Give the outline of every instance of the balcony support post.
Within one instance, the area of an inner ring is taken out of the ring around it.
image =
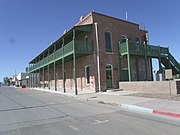
[[[131,80],[131,70],[130,57],[129,47],[128,38],[126,38],[126,42],[127,50],[127,54],[128,68],[128,78],[130,82]]]
[[[136,58],[136,71],[137,77],[137,81],[139,81],[139,74],[138,61],[138,56],[136,56],[135,60]]]
[[[45,79],[44,68],[45,68],[44,65],[42,71],[43,69],[42,73],[43,71],[42,75],[43,87],[45,90]],[[44,64],[44,52],[43,54],[43,66]]]
[[[35,80],[36,85],[35,85],[37,89],[37,81],[38,83],[37,78],[37,70],[35,71],[36,75],[35,73],[36,77],[36,82]]]
[[[169,50],[169,46],[168,48],[168,68],[171,69],[170,57],[169,52],[170,54]]]
[[[76,76],[77,78],[76,73],[76,57],[75,44],[75,30],[73,30],[73,63],[74,69],[73,67],[74,75],[74,83],[75,95],[78,95],[77,86],[77,80]]]
[[[119,42],[118,50],[119,52],[118,51],[119,55],[119,64],[120,74],[119,78],[120,76],[120,82],[122,79],[122,60],[123,56],[121,55],[120,48],[120,44],[122,43]]]
[[[159,67],[159,72],[162,73],[162,70],[161,59],[160,46],[158,44],[158,55]]]
[[[29,77],[28,82],[29,80],[28,87],[31,87],[31,79],[30,66],[30,62],[29,64],[28,75]]]
[[[57,85],[56,72],[56,62],[54,60],[54,75],[55,87],[55,91],[57,91]]]
[[[48,89],[50,89],[50,65],[49,64],[47,65],[48,71]],[[48,58],[49,56],[49,48],[48,50]],[[48,61],[49,63],[49,58]]]
[[[148,64],[147,55],[147,44],[145,42],[144,46],[144,50],[145,50],[144,54],[145,64],[145,68],[146,78],[146,82],[148,79],[148,71],[147,62]]]
[[[38,75],[39,81],[38,79],[39,89],[41,87],[40,82],[41,81],[40,76],[40,71],[41,73],[40,66],[42,65],[39,64],[39,77]],[[40,55],[39,57],[39,61],[40,63]]]
[[[35,82],[35,86],[37,89],[37,58],[36,60],[36,64],[35,77],[36,77]]]
[[[55,91],[57,91],[57,83],[56,70],[56,66],[55,55],[56,47],[56,43],[54,46],[54,50],[53,54],[54,58],[54,75],[55,87]]]
[[[32,89],[34,86],[34,70],[32,73]]]
[[[62,39],[63,41],[62,47],[63,51],[61,52],[63,52],[62,56],[63,54],[62,59],[62,70],[63,84],[63,90],[65,94],[66,92],[65,83],[66,79],[65,81],[65,75],[64,62],[64,38]]]

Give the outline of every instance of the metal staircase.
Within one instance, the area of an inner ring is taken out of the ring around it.
[[[128,68],[128,72],[129,75],[130,74],[131,67],[129,63],[131,55],[132,56],[136,56],[136,57],[140,56],[145,58],[146,61],[147,59],[148,58],[157,58],[159,60],[160,70],[161,72],[162,70],[161,62],[165,67],[167,69],[172,69],[173,73],[173,75],[180,74],[180,65],[172,55],[169,51],[169,49],[168,47],[164,47],[151,45],[143,44],[139,44],[127,42],[123,42],[125,43],[120,43],[119,46],[120,61],[123,56],[127,56],[128,64],[129,64]],[[129,79],[127,80],[131,81],[131,77],[128,75],[129,76]]]
[[[168,56],[166,57],[161,57],[161,60],[162,64],[166,67],[164,68],[168,68],[172,69],[173,73],[173,75],[180,74],[180,66],[178,62],[176,60],[171,54],[172,53],[168,52]]]

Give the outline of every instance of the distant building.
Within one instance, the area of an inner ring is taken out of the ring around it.
[[[28,79],[26,78],[28,75],[28,73],[19,73],[16,77],[15,85],[18,86],[24,86],[22,85],[27,86],[28,84]]]
[[[152,58],[158,58],[161,72],[163,63],[166,68],[173,68],[173,74],[176,74],[180,72],[180,67],[176,60],[170,53],[168,48],[157,46],[149,45],[148,40],[148,31],[140,29],[138,24],[130,22],[109,16],[94,12],[90,12],[87,16],[81,18],[79,22],[63,35],[37,56],[29,62],[30,68],[29,66],[30,86],[33,87],[40,87],[62,91],[75,90],[77,95],[78,90],[105,91],[109,89],[115,89],[119,88],[119,81],[149,81],[153,80],[152,63]]]

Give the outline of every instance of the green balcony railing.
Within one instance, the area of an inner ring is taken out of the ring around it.
[[[128,52],[127,48],[128,50],[127,45],[126,43],[122,43],[119,45],[119,49],[120,53],[124,53]]]
[[[163,55],[167,55],[169,51],[168,48],[164,47],[160,47],[160,53]]]
[[[37,63],[33,66],[30,66],[29,71],[31,72],[36,70],[53,62],[63,58],[64,57],[65,57],[73,53],[73,41],[72,41],[68,43],[63,47],[62,47],[49,55],[49,56],[46,57]],[[84,44],[86,43],[82,40],[75,40],[75,47],[76,51],[74,52],[79,53],[85,53],[83,54],[92,53],[93,51],[93,49],[92,40],[88,41],[88,43]]]
[[[93,51],[93,44],[92,40],[90,40],[87,42],[86,42],[82,40],[76,40],[75,45],[76,54],[77,53],[92,53]]]
[[[158,57],[159,51],[159,50],[158,46],[148,45],[147,48],[147,55],[155,57]]]
[[[151,45],[147,45],[132,43],[128,43],[129,47],[129,53],[135,55],[144,55],[146,54],[147,56],[158,57],[159,52],[162,55],[168,55],[168,48],[164,47],[160,47]],[[119,48],[121,49],[119,50],[122,55],[122,53],[126,53],[128,52],[127,48],[128,48],[126,43],[121,43],[123,44],[120,44]]]
[[[61,48],[57,50],[54,54],[55,61],[56,60],[57,60],[63,57],[63,48]]]
[[[67,56],[73,53],[73,41],[70,42],[64,46],[64,56]]]
[[[130,54],[143,55],[144,55],[145,51],[144,45],[140,44],[135,44],[131,43],[130,42],[129,47]]]

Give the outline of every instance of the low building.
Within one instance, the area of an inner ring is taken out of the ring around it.
[[[16,82],[15,80],[15,85],[18,86],[27,86],[28,84],[28,78],[27,80],[28,73],[19,73],[15,78]]]
[[[152,63],[152,58],[156,58],[159,60],[160,70],[162,69],[162,63],[167,68],[173,68],[173,74],[176,74],[180,72],[180,66],[170,53],[168,48],[148,44],[148,31],[140,29],[138,24],[120,19],[98,13],[92,12],[85,17],[81,17],[79,22],[73,26],[70,30],[66,31],[63,35],[37,56],[30,61],[29,65],[30,87],[39,87],[57,90],[64,92],[70,90],[74,90],[77,95],[79,90],[83,91],[85,90],[94,91],[105,91],[109,89],[115,89],[119,88],[119,81],[149,81],[153,80]],[[36,77],[36,86],[33,85],[35,80]],[[38,78],[39,73],[39,80]]]

